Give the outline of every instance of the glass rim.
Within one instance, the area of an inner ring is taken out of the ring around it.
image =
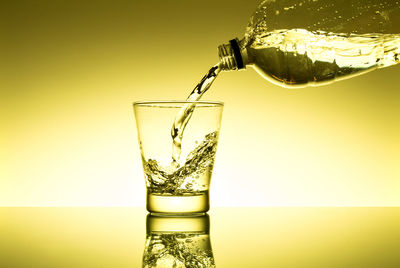
[[[220,101],[197,101],[177,100],[157,100],[155,101],[139,101],[133,102],[133,106],[155,106],[172,104],[188,104],[188,103],[204,105],[215,106],[224,106],[224,102]]]

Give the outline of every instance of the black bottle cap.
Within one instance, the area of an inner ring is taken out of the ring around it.
[[[229,41],[234,54],[235,60],[236,58],[237,68],[239,69],[243,69],[244,67],[242,56],[241,54],[239,45],[237,40],[236,38]]]

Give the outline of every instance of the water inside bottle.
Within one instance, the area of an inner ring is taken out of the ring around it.
[[[286,30],[282,29],[253,35],[248,41],[246,48],[249,57],[253,62],[252,66],[266,79],[283,86],[300,86],[311,85],[316,86],[361,74],[376,69],[394,65],[400,62],[400,34],[379,34],[375,33],[365,34],[354,34],[332,33],[317,31],[312,32],[304,29],[296,29]]]

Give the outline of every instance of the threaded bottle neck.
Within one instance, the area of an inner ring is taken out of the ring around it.
[[[218,52],[220,60],[220,65],[222,70],[226,71],[233,70],[237,70],[245,68],[245,66],[239,45],[239,41],[236,39],[234,39],[229,42],[229,44],[223,44],[218,47]]]
[[[234,70],[238,69],[237,68],[237,64],[235,58],[233,54],[233,51],[230,44],[223,44],[218,47],[218,51],[220,62],[221,69],[225,71]]]

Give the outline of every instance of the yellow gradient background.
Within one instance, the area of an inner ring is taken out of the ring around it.
[[[138,100],[184,99],[202,76],[217,60],[217,46],[235,37],[242,37],[248,20],[259,1],[230,0],[212,1],[86,1],[2,1],[0,14],[0,206],[91,206],[145,206],[145,189],[135,124],[131,103]],[[253,70],[221,74],[204,99],[225,101],[220,141],[211,188],[211,206],[400,206],[400,66],[394,66],[348,80],[317,88],[289,89],[281,88],[265,81]]]

